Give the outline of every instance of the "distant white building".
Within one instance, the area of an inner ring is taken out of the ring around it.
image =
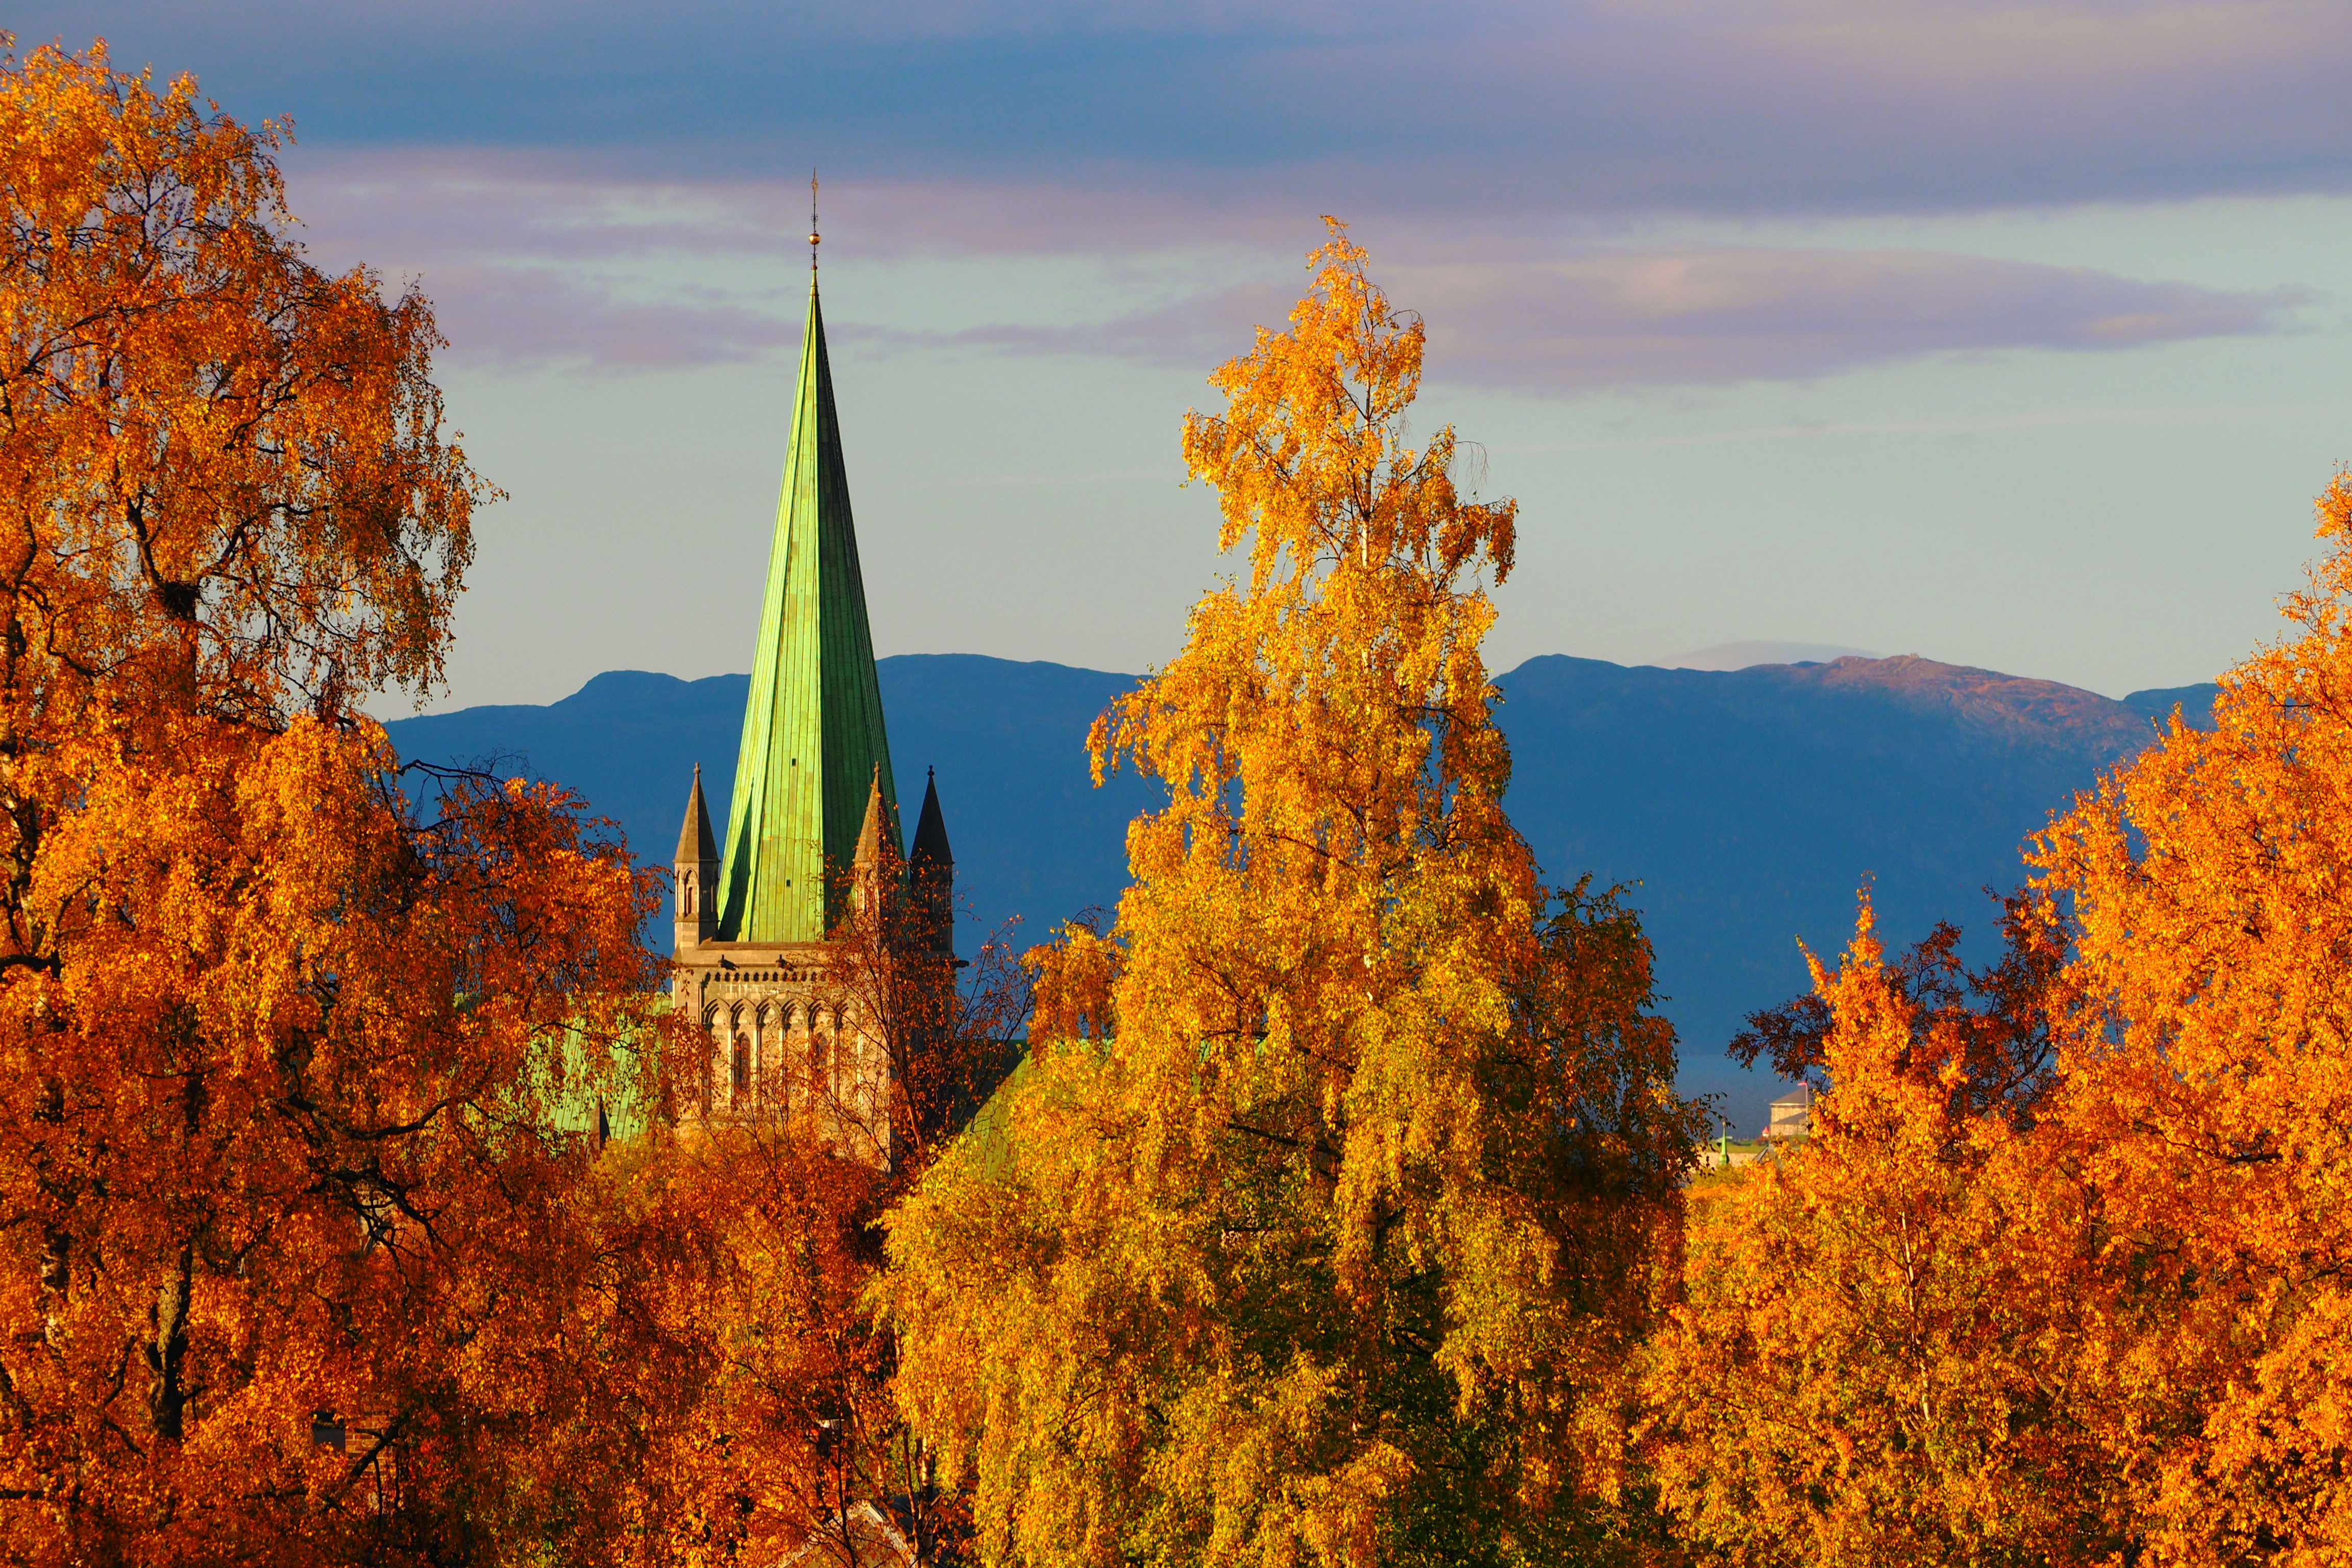
[[[1809,1136],[1811,1116],[1814,1096],[1810,1085],[1800,1085],[1796,1089],[1770,1102],[1769,1109],[1769,1121],[1763,1134],[1766,1140],[1776,1142],[1800,1141]]]

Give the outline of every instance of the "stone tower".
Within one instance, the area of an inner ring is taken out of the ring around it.
[[[858,981],[887,942],[904,944],[911,926],[923,947],[952,959],[952,873],[934,788],[927,792],[917,851],[926,869],[911,895],[814,267],[794,407],[725,835],[715,840],[697,767],[676,858],[674,1005],[701,1018],[713,1045],[698,1108],[709,1117],[794,1117],[846,1154],[887,1161],[893,1069]],[[910,895],[921,900],[919,921],[885,920]]]

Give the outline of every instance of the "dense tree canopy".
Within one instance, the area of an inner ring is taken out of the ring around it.
[[[656,890],[614,837],[554,787],[400,766],[357,699],[436,680],[485,485],[442,424],[427,302],[314,268],[288,237],[273,131],[111,67],[101,48],[0,65],[0,1554],[18,1563],[865,1563],[901,1541],[919,1563],[2336,1563],[2352,1556],[2352,475],[2320,498],[2323,559],[2288,608],[2297,631],[2225,676],[2211,732],[2181,724],[2051,818],[2002,911],[2000,957],[1971,970],[1949,925],[1890,960],[1870,912],[1808,996],[1756,1015],[1734,1051],[1817,1087],[1811,1135],[1745,1173],[1694,1173],[1701,1110],[1679,1100],[1643,931],[1622,890],[1549,889],[1501,808],[1510,768],[1481,650],[1514,550],[1516,506],[1464,493],[1453,429],[1410,437],[1424,341],[1336,223],[1289,323],[1214,373],[1223,409],[1185,421],[1189,472],[1216,493],[1235,575],[1194,606],[1182,651],[1099,721],[1095,768],[1134,767],[1166,794],[1129,832],[1133,882],[1107,929],[1073,923],[1018,969],[1000,939],[965,971],[940,942],[945,896],[864,861],[825,981],[876,1076],[775,1118],[697,1121],[700,1020],[664,1016],[640,929]]]
[[[371,275],[324,276],[284,236],[273,135],[202,109],[188,80],[161,89],[89,57],[37,49],[0,78],[0,1552],[21,1562],[302,1561],[363,1554],[447,1561],[563,1489],[534,1467],[534,1444],[583,1406],[593,1356],[555,1354],[595,1311],[585,1106],[627,1070],[654,973],[635,932],[653,890],[558,791],[463,777],[404,781],[352,698],[389,681],[421,689],[437,675],[482,486],[440,426],[430,309],[415,295],[386,304]]]
[[[1689,1543],[1720,1561],[1746,1565],[2105,1562],[2126,1543],[2119,1465],[2084,1430],[2095,1402],[2082,1386],[2079,1352],[2094,1310],[2083,1292],[2096,1244],[2089,1196],[2066,1173],[2044,1168],[2052,1129],[1972,1089],[2014,1083],[2008,1061],[1985,1047],[1989,1018],[1919,984],[1918,953],[1902,966],[1885,964],[1867,901],[1856,937],[1838,972],[1814,965],[1825,1029],[1814,1063],[1828,1081],[1802,1151],[1704,1193],[1692,1207],[1685,1300],[1648,1351],[1646,1456]]]
[[[1395,314],[1337,225],[1289,325],[1214,375],[1226,411],[1187,420],[1187,463],[1220,496],[1224,548],[1247,547],[1245,574],[1196,605],[1184,650],[1097,727],[1097,766],[1132,764],[1167,786],[1169,802],[1129,830],[1134,881],[1108,933],[1073,932],[1040,958],[1040,1016],[1025,1071],[894,1220],[892,1299],[907,1348],[903,1397],[976,1473],[980,1551],[991,1562],[1433,1560],[1533,1555],[1617,1529],[1624,1358],[1678,1237],[1678,1184],[1695,1129],[1671,1092],[1672,1037],[1649,1009],[1648,951],[1628,914],[1580,888],[1549,918],[1532,863],[1499,808],[1508,764],[1478,646],[1494,616],[1480,580],[1510,568],[1515,507],[1461,495],[1450,428],[1412,447],[1402,422],[1421,378],[1422,327]]]
[[[2155,1552],[2188,1562],[2333,1563],[2351,1551],[2352,1300],[2342,1279],[2352,1252],[2352,475],[2339,474],[2317,503],[2325,555],[2284,608],[2300,631],[2224,675],[2210,733],[2174,721],[2158,744],[2054,824],[2032,855],[2043,887],[2070,904],[2075,926],[2063,1113],[2071,1163],[2102,1197],[2104,1292],[2116,1300],[2112,1340],[2091,1350],[2113,1372],[2115,1415],[2102,1434],[2142,1483],[2143,1530]]]
[[[1958,973],[1948,931],[1886,966],[1867,917],[1840,972],[1820,972],[1816,997],[1762,1016],[1739,1048],[1820,1076],[1814,1134],[1801,1152],[1695,1212],[1685,1301],[1651,1351],[1649,1460],[1692,1543],[1734,1563],[2011,1562],[2266,1564],[2339,1563],[2352,1544],[2344,1267],[2352,1224],[2352,479],[2340,475],[2318,502],[2325,557],[2286,607],[2299,632],[2225,674],[2210,733],[2174,718],[2153,747],[2056,816],[2026,855],[2032,884],[2007,902],[2006,957],[1973,978]]]

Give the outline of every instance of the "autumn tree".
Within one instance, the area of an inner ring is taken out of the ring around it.
[[[1074,932],[1038,955],[1039,1010],[1027,1064],[893,1216],[887,1295],[906,1354],[898,1388],[910,1414],[976,1477],[978,1550],[984,1561],[1262,1560],[1347,1563],[1531,1557],[1624,1535],[1620,1461],[1627,1348],[1649,1317],[1649,1282],[1674,1254],[1695,1123],[1672,1095],[1672,1035],[1650,1011],[1648,951],[1631,915],[1584,888],[1552,904],[1500,806],[1509,765],[1479,647],[1495,614],[1483,586],[1510,569],[1516,507],[1462,495],[1451,428],[1413,446],[1404,422],[1421,377],[1423,328],[1392,310],[1338,224],[1290,323],[1213,375],[1226,409],[1185,422],[1186,462],[1220,497],[1223,549],[1246,549],[1246,572],[1195,605],[1183,651],[1097,724],[1096,768],[1130,764],[1169,791],[1129,832],[1133,881],[1108,933]]]
[[[867,1503],[894,1490],[879,1484],[900,1428],[887,1395],[887,1343],[873,1333],[860,1298],[873,1276],[873,1170],[772,1122],[683,1121],[614,1147],[598,1166],[602,1247],[589,1279],[595,1310],[582,1317],[596,1402],[548,1426],[530,1472],[566,1500],[562,1531],[546,1531],[569,1562],[695,1564],[730,1562],[877,1563]]]
[[[2141,1534],[2153,1559],[2198,1564],[2340,1562],[2352,1548],[2352,1298],[2344,1280],[2352,1229],[2352,475],[2339,474],[2317,502],[2324,556],[2284,609],[2299,631],[2222,676],[2210,733],[2173,719],[2158,743],[2051,826],[2032,855],[2044,889],[2068,905],[2076,924],[2063,1108],[2078,1168],[2101,1194],[2103,1288],[2115,1305],[2091,1359],[2111,1387],[2103,1436],[2136,1478]]]
[[[1834,973],[1814,960],[1815,1008],[1779,1012],[1821,1026],[1778,1037],[1800,1047],[1778,1065],[1821,1075],[1807,1141],[1692,1204],[1685,1298],[1645,1352],[1643,1459],[1686,1542],[1708,1560],[1738,1564],[2108,1563],[2133,1542],[2124,1465],[2093,1433],[2105,1406],[2084,1358],[2099,1320],[2097,1196],[2062,1152],[2065,1135],[2019,1092],[2044,1072],[2045,995],[2012,984],[2027,973],[2047,982],[2053,911],[2026,893],[2008,900],[2011,953],[1963,988],[1948,926],[1890,965],[1865,897],[1854,941]]]
[[[483,485],[443,428],[429,359],[439,340],[421,296],[387,300],[371,273],[323,274],[287,237],[272,127],[248,128],[200,103],[194,85],[116,72],[100,46],[82,57],[39,48],[0,75],[0,1550],[18,1562],[453,1560],[522,1534],[558,1537],[577,1500],[532,1465],[534,1444],[592,1400],[591,1358],[565,1353],[602,1310],[578,1284],[597,1275],[583,1103],[628,1069],[653,973],[635,932],[652,889],[559,791],[467,777],[404,775],[354,699],[385,685],[425,690],[438,676]]]
[[[2152,747],[2057,816],[2027,852],[2033,885],[2011,901],[2010,956],[1964,998],[1936,937],[1899,966],[1885,966],[1867,927],[1813,1007],[1762,1016],[1750,1044],[1824,1076],[1813,1140],[1694,1228],[1687,1300],[1654,1352],[1655,1457],[1666,1494],[1697,1542],[1734,1562],[2021,1561],[2273,1564],[2339,1562],[2352,1547],[2344,1263],[2352,1232],[2352,952],[2343,878],[2352,842],[2352,476],[2340,475],[2318,501],[2325,555],[2285,609],[2299,631],[2223,675],[2210,733],[2173,718]]]
[[[373,273],[323,274],[288,238],[275,127],[250,129],[200,105],[189,78],[163,89],[110,69],[101,46],[82,58],[38,48],[0,78],[0,121],[9,151],[0,238],[0,501],[7,542],[0,560],[0,741],[13,757],[83,723],[93,703],[126,721],[138,711],[192,710],[268,726],[309,703],[340,712],[350,694],[389,684],[422,691],[439,675],[450,610],[471,552],[470,511],[488,493],[446,436],[428,365],[438,337],[428,303],[414,291],[387,303]],[[37,820],[17,823],[16,861],[37,853]]]

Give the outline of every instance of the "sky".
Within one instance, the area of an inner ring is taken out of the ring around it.
[[[1297,298],[1326,213],[1348,221],[1378,280],[1429,329],[1419,428],[1454,424],[1475,489],[1521,501],[1520,552],[1488,649],[1496,669],[1549,652],[1642,663],[1750,638],[1912,653],[2120,693],[2206,679],[2270,637],[2312,552],[2310,500],[2351,453],[2352,97],[2340,90],[2352,6],[2244,0],[1451,0],[1451,4],[984,0],[849,6],[771,0],[320,5],[310,0],[34,2],[0,14],[22,47],[104,39],[118,65],[190,74],[232,116],[289,121],[289,201],[318,260],[427,293],[450,342],[436,372],[470,457],[507,498],[484,512],[446,683],[427,707],[555,700],[608,668],[701,676],[749,668],[805,298],[808,171],[819,171],[826,320],[877,653],[962,651],[1139,671],[1176,651],[1189,605],[1218,574],[1213,496],[1181,483],[1181,416],[1219,405],[1204,378]]]

